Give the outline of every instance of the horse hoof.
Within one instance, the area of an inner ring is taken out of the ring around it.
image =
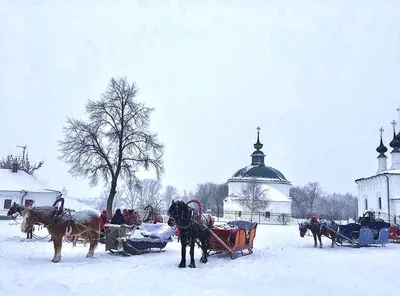
[[[200,261],[200,262],[205,263],[209,262],[207,261],[209,260],[201,258]]]
[[[320,247],[321,248],[323,248],[322,244]]]
[[[193,263],[192,262],[189,266],[189,268],[196,268],[195,264]]]
[[[94,257],[94,253],[88,253],[86,257],[87,258],[93,258]]]
[[[178,267],[181,268],[185,268],[186,266],[186,264],[182,263],[180,263]]]

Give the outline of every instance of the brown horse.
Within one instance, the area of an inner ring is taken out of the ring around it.
[[[17,204],[15,201],[10,208],[7,214],[7,216],[12,216],[15,221],[16,217],[15,214],[17,214],[17,213],[22,216],[22,213],[23,211],[26,207],[22,205]],[[32,239],[33,237],[33,233],[35,230],[35,229],[32,225],[32,228],[26,232],[27,236],[27,239]]]
[[[23,221],[21,225],[21,231],[25,233],[35,224],[41,224],[47,227],[48,231],[51,235],[54,246],[54,256],[51,262],[58,263],[61,259],[62,240],[65,235],[73,236],[78,236],[84,233],[90,242],[89,252],[86,257],[93,257],[95,248],[97,247],[100,235],[99,226],[99,216],[95,211],[87,210],[73,212],[66,210],[65,212],[62,207],[60,209],[54,206],[39,206],[41,207],[27,208],[23,211]]]

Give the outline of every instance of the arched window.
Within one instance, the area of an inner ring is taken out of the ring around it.
[[[382,209],[382,200],[380,196],[378,199],[378,203],[379,209]]]
[[[265,212],[265,218],[270,218],[270,212]]]
[[[238,213],[238,217],[241,217],[241,213],[243,212],[239,211]]]
[[[368,208],[368,200],[366,197],[365,202],[365,209],[367,212]]]

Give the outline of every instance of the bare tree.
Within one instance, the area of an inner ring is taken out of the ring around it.
[[[137,90],[135,83],[129,84],[125,78],[111,79],[109,83],[108,88],[98,101],[89,100],[85,107],[88,115],[88,121],[77,119],[67,118],[67,125],[63,129],[65,136],[64,140],[59,142],[61,155],[59,158],[64,160],[70,167],[69,172],[75,176],[82,176],[90,179],[90,186],[98,185],[99,179],[103,179],[106,183],[110,183],[110,190],[107,200],[107,211],[112,211],[112,207],[115,196],[119,178],[122,177],[126,180],[134,179],[136,171],[142,168],[148,169],[151,167],[155,169],[158,179],[163,172],[163,164],[162,160],[164,147],[158,142],[156,134],[151,133],[148,129],[150,120],[150,115],[153,109],[146,107],[142,103],[135,101]]]
[[[30,161],[28,153],[25,154],[25,149],[22,157],[15,157],[11,154],[7,155],[7,157],[3,157],[0,161],[0,168],[5,169],[12,169],[14,164],[17,164],[18,168],[19,169],[31,175],[33,175],[35,171],[39,169],[43,166],[44,162],[45,161],[39,161],[38,163],[32,164]]]
[[[241,193],[239,195],[239,203],[251,212],[251,222],[252,220],[254,212],[263,210],[268,207],[269,202],[266,197],[265,191],[262,187],[260,183],[255,179],[251,179],[246,185],[242,187]]]
[[[290,193],[289,194],[292,200],[292,213],[294,217],[303,218],[305,218],[309,210],[308,211],[308,206],[306,198],[306,193],[304,187],[296,186],[295,186],[290,189]]]
[[[152,205],[154,209],[157,213],[160,209],[160,206],[162,202],[161,189],[161,184],[158,180],[154,179],[144,179],[139,182],[140,190],[139,188],[138,206],[142,209],[148,205]]]
[[[183,190],[183,194],[179,196],[176,197],[177,200],[181,200],[182,201],[187,202],[191,200],[194,200],[195,199],[194,192],[193,194],[190,190],[190,192],[188,192],[185,190]]]
[[[108,201],[108,197],[110,189],[108,185],[96,200],[97,206],[96,204],[96,208],[100,211],[106,209]],[[113,217],[112,216],[115,212],[117,208],[119,208],[123,206],[123,199],[124,191],[122,190],[118,190],[115,195],[112,206],[111,211],[108,211],[108,213],[109,217]]]
[[[323,195],[323,191],[319,183],[317,182],[309,182],[305,187],[305,198],[308,204],[310,213],[315,211],[315,207],[316,205]]]
[[[223,213],[223,210],[224,200],[228,195],[228,185],[226,184],[217,184],[216,187],[215,195],[211,200],[212,208],[215,213],[217,217],[221,217]]]
[[[141,187],[140,187],[139,183],[135,182],[135,180],[128,180],[124,185],[122,200],[125,206],[130,209],[134,209],[138,206],[138,202],[140,198],[140,191]]]
[[[176,188],[174,186],[168,185],[165,189],[165,191],[163,195],[163,199],[165,206],[166,209],[168,209],[171,204],[172,200],[176,199],[178,197],[178,193]]]
[[[198,184],[197,187],[196,191],[194,195],[194,199],[198,200],[201,204],[204,211],[208,209],[212,209],[214,202],[215,199],[217,195],[218,185],[214,183],[210,182],[209,182],[202,184]]]

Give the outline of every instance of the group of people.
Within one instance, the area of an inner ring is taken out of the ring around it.
[[[117,209],[111,219],[111,222],[108,216],[107,211],[103,210],[100,216],[100,227],[101,237],[105,236],[104,235],[105,228],[105,224],[109,223],[114,224],[123,225],[121,224],[132,225],[138,225],[139,216],[138,215],[133,209],[124,209],[121,213],[121,209]]]
[[[100,216],[100,230],[104,229],[104,224],[108,223],[122,225],[122,224],[133,225],[137,225],[138,223],[138,214],[132,209],[124,209],[121,213],[121,209],[116,209],[116,210],[110,221],[107,215],[107,211],[103,210]]]

